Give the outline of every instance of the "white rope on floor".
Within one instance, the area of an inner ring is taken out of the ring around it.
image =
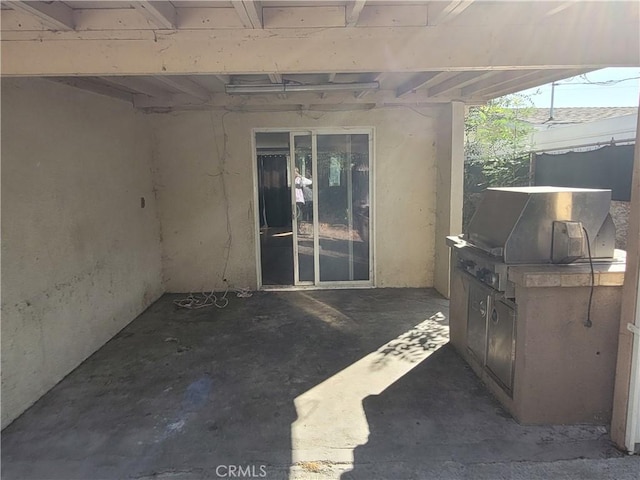
[[[217,296],[214,291],[208,292],[202,292],[200,295],[191,293],[186,297],[182,299],[174,300],[174,304],[180,308],[191,309],[198,309],[213,306],[221,309],[226,307],[229,303],[227,296],[229,289],[227,288],[224,292],[221,297]],[[248,298],[253,295],[249,288],[240,288],[235,290],[237,298]]]

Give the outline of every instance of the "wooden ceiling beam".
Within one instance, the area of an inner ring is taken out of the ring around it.
[[[74,25],[73,10],[62,2],[25,1],[7,1],[2,2],[10,6],[15,10],[26,13],[35,17],[48,28],[55,31],[69,31],[74,30]]]
[[[498,73],[494,71],[485,72],[472,71],[468,72],[464,72],[456,75],[437,84],[436,84],[428,89],[428,96],[437,96],[446,94],[455,90],[459,90],[468,85],[490,77],[494,76]]]
[[[208,99],[211,93],[208,90],[187,77],[169,76],[163,76],[159,75],[154,77],[158,81],[172,88],[184,93],[200,99]]]
[[[147,81],[143,78],[135,77],[98,77],[99,81],[104,84],[116,88],[121,87],[148,96],[155,96],[159,97],[168,95],[171,93],[169,90],[163,89]]]
[[[178,108],[195,106],[213,109],[225,109],[247,107],[277,108],[304,105],[354,105],[373,104],[379,106],[391,105],[395,106],[408,105],[412,106],[421,105],[435,105],[450,102],[452,98],[442,97],[428,97],[425,92],[418,92],[405,99],[398,99],[393,91],[388,90],[384,91],[371,91],[365,96],[359,95],[352,92],[324,92],[323,96],[316,93],[289,93],[284,99],[276,94],[266,95],[237,95],[232,96],[219,93],[213,93],[208,101],[204,102],[187,95],[181,94],[168,95],[161,97],[150,97],[146,95],[134,95],[134,106],[141,109],[166,108]],[[469,103],[481,103],[482,99],[471,98]]]
[[[540,73],[539,71],[534,71],[521,70],[517,71],[497,72],[497,75],[481,81],[472,84],[462,89],[461,94],[463,95],[483,95],[485,91],[507,84],[511,84],[528,79]]]
[[[434,2],[435,5],[429,5],[430,9],[429,12],[433,11],[433,18],[428,18],[428,25],[441,25],[451,21],[462,13],[473,4],[474,0],[453,0],[448,3],[442,2]]]
[[[606,17],[596,18],[597,28],[591,22],[582,22],[572,26],[570,34],[552,21],[519,25],[508,25],[496,30],[491,25],[472,25],[464,28],[465,35],[460,35],[460,28],[443,25],[436,28],[412,27],[304,28],[261,30],[231,29],[222,31],[190,30],[51,32],[2,32],[2,76],[57,76],[80,75],[89,76],[173,74],[180,75],[209,74],[252,74],[280,72],[297,73],[341,72],[348,73],[371,72],[431,72],[435,71],[569,69],[637,66],[640,55],[640,44],[637,40],[637,23],[631,19],[621,20],[614,15],[614,21]],[[606,5],[611,10],[618,8],[618,2]]]
[[[170,2],[166,1],[137,1],[132,3],[135,9],[139,12],[149,21],[155,25],[160,29],[166,29],[171,30],[176,29],[177,23],[177,15],[176,10]]]
[[[425,72],[415,76],[397,88],[396,97],[401,98],[409,94],[436,82],[439,79],[443,79],[447,76],[448,72]]]
[[[263,27],[263,19],[261,2],[254,0],[234,0],[232,4],[241,20],[241,21],[245,28],[262,29]]]
[[[522,78],[513,82],[504,83],[500,86],[483,91],[481,95],[487,98],[495,98],[546,84],[555,81],[589,72],[590,70],[563,70],[552,72],[535,72],[525,80]],[[473,95],[480,96],[476,91]]]
[[[47,80],[67,85],[87,91],[112,98],[118,99],[128,103],[133,104],[133,100],[134,94],[116,87],[104,83],[92,78],[72,77],[47,77]]]
[[[226,85],[231,83],[231,76],[229,75],[215,75],[215,76],[222,84]]]
[[[550,17],[555,15],[559,13],[576,4],[576,0],[572,0],[574,1],[566,1],[559,4],[556,2],[552,3],[553,8],[550,9],[545,15],[546,17]]]
[[[357,25],[360,15],[366,3],[366,0],[352,0],[347,4],[346,17],[346,27],[353,27]]]

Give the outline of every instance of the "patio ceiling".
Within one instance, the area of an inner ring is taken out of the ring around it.
[[[482,103],[496,97],[607,66],[632,66],[640,63],[640,47],[637,41],[638,2],[562,2],[414,1],[366,0],[346,1],[236,1],[108,2],[86,1],[46,2],[2,1],[2,75],[41,76],[130,102],[139,109],[333,109],[390,105],[417,105],[448,102]]]

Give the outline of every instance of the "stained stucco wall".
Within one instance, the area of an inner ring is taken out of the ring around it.
[[[42,79],[10,79],[2,78],[2,205],[2,426],[6,425],[140,313],[162,293],[160,235],[150,167],[151,145],[146,116],[134,113],[130,105]],[[141,209],[141,197],[145,197],[146,207]]]
[[[193,112],[151,115],[154,150],[154,162],[163,240],[164,275],[168,291],[182,292],[225,288],[222,278],[227,278],[232,287],[255,287],[257,283],[252,150],[252,128],[303,128],[353,126],[375,128],[375,239],[376,285],[380,287],[433,286],[436,192],[436,125],[442,110],[435,107],[418,111],[405,108],[388,108],[350,112],[279,113]],[[227,249],[230,257],[225,272]]]

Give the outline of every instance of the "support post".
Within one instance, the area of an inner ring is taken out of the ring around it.
[[[618,447],[632,453],[640,439],[637,435],[640,418],[638,391],[638,382],[640,382],[640,334],[636,332],[640,321],[640,160],[640,116],[637,126],[632,183],[631,206],[628,229],[626,265],[619,333],[619,339],[611,425],[611,438]]]
[[[449,265],[450,253],[445,241],[446,236],[460,234],[462,229],[462,221],[464,166],[464,128],[465,106],[462,102],[452,102],[445,107],[439,125],[436,153],[437,158],[435,254],[434,287],[445,297],[449,298],[449,280],[450,276]]]

